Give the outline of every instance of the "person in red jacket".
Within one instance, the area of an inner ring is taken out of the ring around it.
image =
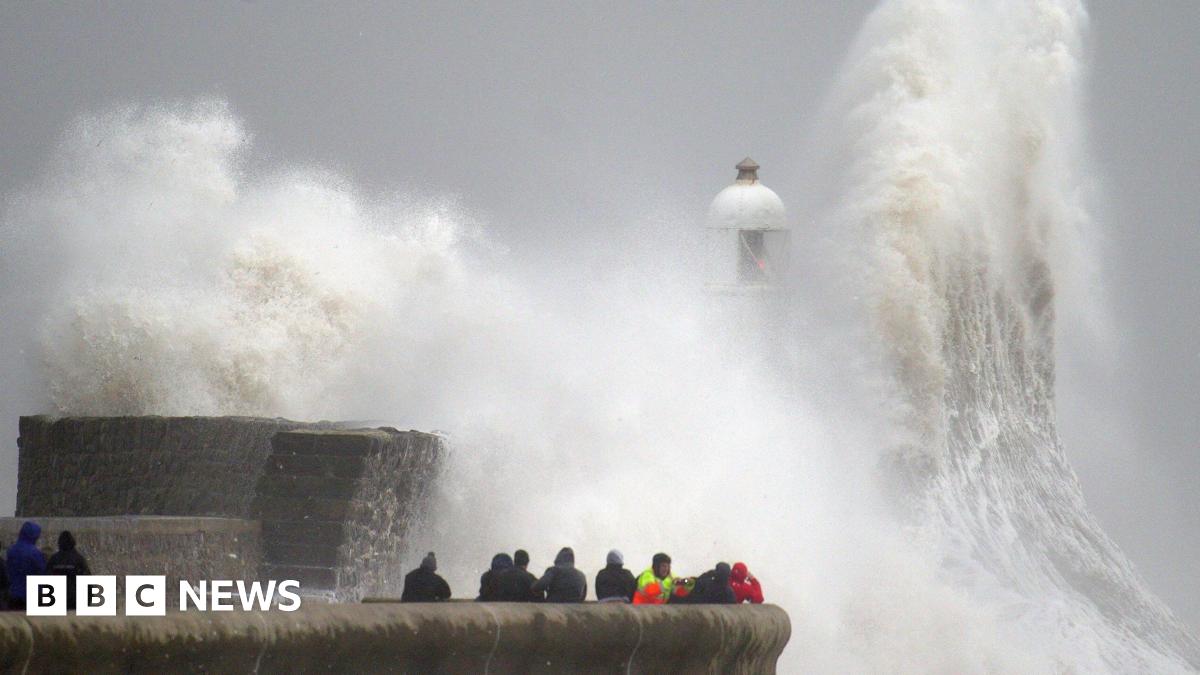
[[[739,562],[733,566],[730,578],[730,584],[736,597],[737,603],[748,602],[755,604],[763,604],[763,596],[759,580],[750,574],[745,563]]]

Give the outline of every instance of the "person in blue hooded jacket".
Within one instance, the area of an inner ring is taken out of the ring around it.
[[[8,605],[9,583],[7,574],[6,563],[0,559],[0,611],[8,610]],[[1,543],[0,548],[3,548]]]
[[[36,545],[41,533],[41,527],[32,521],[26,521],[21,527],[18,539],[8,550],[6,556],[6,568],[9,579],[9,610],[24,610],[26,606],[26,578],[30,575],[40,575],[46,572],[46,559]]]

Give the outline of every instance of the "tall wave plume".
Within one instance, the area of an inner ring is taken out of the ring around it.
[[[1078,0],[977,3],[898,0],[881,5],[867,24],[841,91],[854,160],[844,218],[862,228],[872,254],[871,312],[885,357],[895,373],[900,435],[885,461],[899,499],[914,511],[912,517],[941,550],[943,575],[955,587],[968,589],[1033,634],[1056,636],[1050,656],[1063,670],[1162,672],[1200,667],[1200,644],[1147,589],[1089,512],[1059,440],[1055,420],[1055,306],[1079,320],[1092,311],[1083,292],[1091,225],[1082,201],[1087,177],[1081,174],[1083,42],[1087,16]]]

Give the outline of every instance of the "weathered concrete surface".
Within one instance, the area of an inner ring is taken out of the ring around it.
[[[42,518],[38,517],[0,518],[0,543],[7,545],[15,541],[21,525],[25,520],[33,520],[41,526],[43,534],[38,546],[50,551],[57,550],[57,537],[62,530],[70,530],[77,541],[78,550],[87,558],[93,573],[118,575],[118,594],[123,592],[123,576],[134,574],[162,574],[168,577],[168,588],[178,588],[178,580],[229,579],[256,580],[262,555],[260,528],[258,521],[225,518],[141,516],[137,517]]]
[[[441,438],[425,433],[382,428],[366,430],[300,430],[279,432],[271,439],[272,451],[257,489],[252,513],[262,521],[264,548],[263,579],[297,579],[304,593],[320,591],[342,600],[357,600],[363,593],[400,593],[393,584],[404,577],[400,557],[409,528],[423,513],[442,452]]]
[[[261,532],[239,542],[219,540],[226,534],[218,527],[210,537],[181,538],[179,531],[160,539],[129,524],[97,532],[98,540],[81,539],[80,548],[109,573],[165,573],[172,578],[297,579],[303,592],[352,601],[365,593],[398,593],[395,583],[404,576],[399,557],[409,528],[424,513],[442,453],[442,439],[432,434],[391,429],[348,429],[344,424],[241,417],[67,417],[30,416],[21,418],[17,513],[22,517],[195,516],[262,520]],[[42,522],[50,538],[65,527],[79,535],[84,524],[52,525]],[[230,574],[229,553],[244,563]]]
[[[432,488],[440,471],[444,449],[442,439],[437,435],[381,429],[376,431],[371,450],[365,458],[363,474],[358,482],[350,515],[346,523],[346,540],[339,549],[337,599],[357,601],[367,594],[400,596],[404,574],[411,569],[412,559],[406,567],[400,557],[408,548],[407,536],[429,516]]]
[[[165,617],[48,617],[0,616],[0,672],[177,673],[190,672],[267,673],[354,672],[427,673],[771,673],[791,633],[787,614],[775,606],[636,607],[606,604],[560,605],[490,603],[450,603],[431,605],[366,604],[362,605],[307,605],[297,612],[177,613]]]
[[[70,516],[142,515],[247,517],[270,448],[270,439],[278,431],[300,428],[328,428],[330,423],[306,424],[289,420],[239,417],[69,417],[28,416],[20,418],[17,515]]]

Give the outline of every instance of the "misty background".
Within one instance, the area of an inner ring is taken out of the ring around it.
[[[7,197],[38,178],[65,128],[78,115],[129,102],[186,101],[201,95],[224,99],[254,137],[250,166],[287,164],[326,168],[374,196],[407,190],[454,198],[527,269],[540,263],[566,274],[588,274],[554,254],[605,239],[607,227],[643,219],[650,209],[692,214],[699,228],[709,200],[734,177],[733,164],[749,153],[762,165],[761,177],[789,206],[795,241],[819,237],[816,152],[823,102],[871,2],[735,4],[618,4],[332,5],[257,2],[196,4],[0,5],[0,190]],[[1091,1],[1093,62],[1087,110],[1097,187],[1093,208],[1107,239],[1100,244],[1113,349],[1101,354],[1076,349],[1071,326],[1059,325],[1059,429],[1093,512],[1158,593],[1190,625],[1200,628],[1200,591],[1194,580],[1200,547],[1200,245],[1200,52],[1200,4],[1185,0],[1136,3]],[[11,513],[15,501],[17,415],[44,411],[22,396],[22,382],[0,382],[0,512]],[[37,358],[3,344],[4,359]]]

